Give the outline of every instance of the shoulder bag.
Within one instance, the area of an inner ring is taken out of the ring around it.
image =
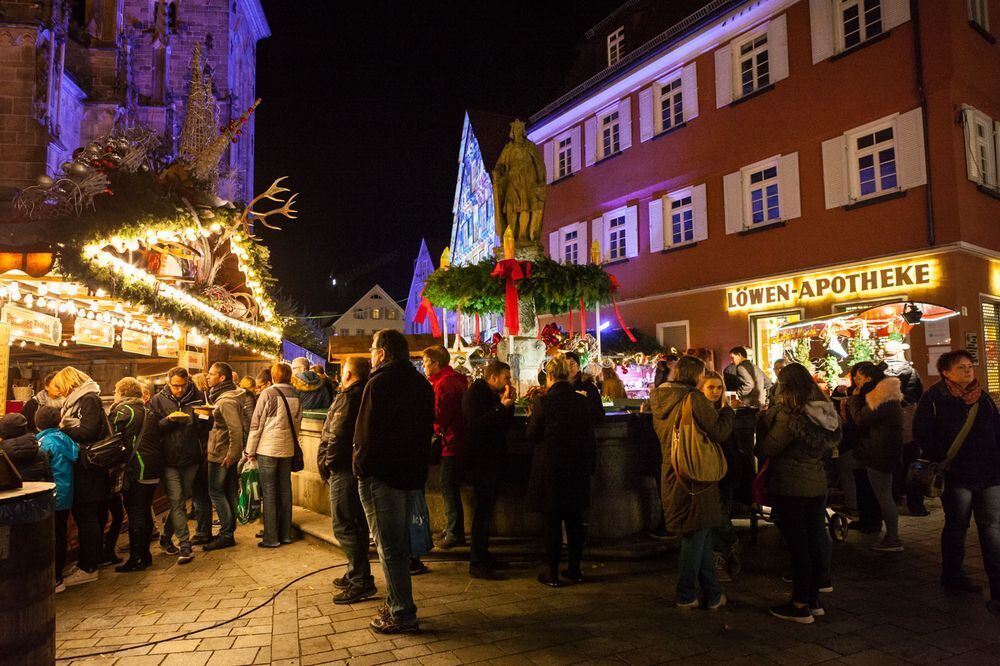
[[[291,471],[298,472],[304,470],[304,457],[303,452],[300,446],[297,432],[287,400],[280,388],[274,388],[279,396],[283,404],[291,432],[294,446],[294,451],[291,466]]]
[[[980,403],[976,402],[970,409],[962,428],[956,436],[948,451],[944,460],[936,463],[923,459],[919,459],[910,464],[907,475],[907,487],[921,490],[926,497],[934,498],[940,496],[944,489],[945,475],[953,459],[959,452],[972,427],[978,413]]]
[[[694,420],[692,404],[693,397],[690,393],[681,405],[680,412],[674,426],[672,435],[671,462],[682,485],[686,490],[685,479],[709,484],[720,481],[726,474],[728,467],[722,447],[707,437]],[[688,489],[691,495],[696,493]]]

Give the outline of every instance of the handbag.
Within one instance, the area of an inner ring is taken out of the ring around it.
[[[303,452],[300,446],[297,431],[291,413],[289,405],[286,398],[280,389],[275,389],[284,405],[285,410],[292,436],[294,446],[294,450],[291,468],[291,472],[298,472],[304,470],[304,457]]]
[[[911,464],[908,470],[906,483],[908,488],[920,489],[926,497],[933,498],[939,497],[943,493],[945,482],[945,475],[953,459],[957,455],[970,431],[978,413],[980,403],[976,402],[969,410],[965,423],[953,441],[944,459],[937,463],[924,459],[918,459]]]
[[[682,403],[680,415],[675,423],[672,435],[671,462],[678,477],[687,491],[682,479],[705,483],[716,483],[725,477],[728,467],[722,446],[707,437],[694,421],[692,405],[693,395],[689,394]],[[696,494],[689,490],[689,494]]]

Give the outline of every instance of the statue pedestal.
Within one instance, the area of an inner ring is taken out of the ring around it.
[[[519,395],[524,395],[527,389],[538,384],[537,375],[546,357],[546,348],[544,343],[535,337],[523,336],[507,336],[497,346],[497,355],[499,359],[511,366],[512,381],[517,390]]]

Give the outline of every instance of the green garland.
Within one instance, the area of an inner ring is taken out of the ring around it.
[[[611,276],[599,266],[591,264],[560,264],[547,257],[531,262],[531,276],[517,282],[519,298],[533,298],[538,315],[555,315],[579,308],[581,297],[589,309],[599,303],[611,303]],[[485,260],[476,264],[452,267],[436,271],[428,277],[423,295],[436,307],[476,314],[503,313],[505,306],[505,286],[503,278],[490,275],[496,265],[496,260]]]

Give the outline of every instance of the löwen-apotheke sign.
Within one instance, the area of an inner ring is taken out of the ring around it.
[[[732,311],[791,306],[801,302],[827,299],[844,300],[864,299],[936,286],[938,280],[936,259],[870,265],[854,269],[848,268],[841,271],[802,275],[783,280],[762,282],[726,289],[726,309]]]

